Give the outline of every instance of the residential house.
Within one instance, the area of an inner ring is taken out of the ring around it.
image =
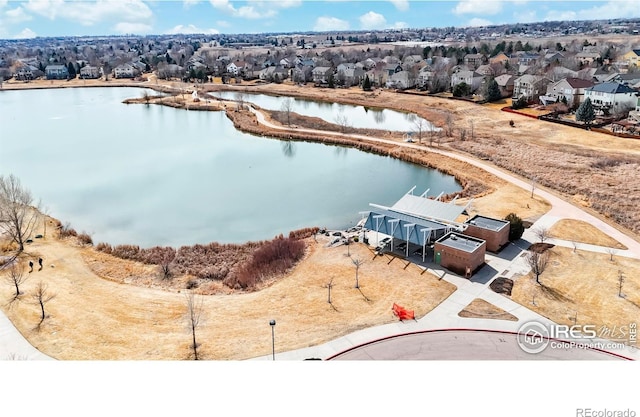
[[[188,72],[195,71],[193,72],[197,73],[200,71],[206,72],[207,70],[207,65],[197,60],[191,60],[187,63],[186,68]]]
[[[580,52],[575,55],[575,59],[579,61],[583,65],[588,66],[590,65],[599,58],[600,58],[600,54],[595,52],[588,52],[582,51],[584,52]]]
[[[503,52],[500,52],[500,53],[490,58],[489,59],[489,63],[492,64],[500,64],[504,65],[505,63],[509,61],[509,57]]]
[[[57,65],[48,65],[45,69],[46,78],[49,80],[56,79],[66,79],[70,76],[67,68],[65,65],[61,65],[55,64]]]
[[[586,89],[594,86],[594,81],[577,78],[566,78],[547,85],[547,90],[545,95],[540,97],[541,102],[544,104],[549,104],[566,99],[568,106],[572,109],[576,108],[585,100],[585,91]]]
[[[259,79],[267,81],[271,81],[271,82],[279,80],[281,81],[288,78],[288,71],[281,66],[270,66],[261,70],[259,75]]]
[[[33,80],[43,76],[43,72],[36,67],[32,65],[26,64],[21,64],[18,68],[14,75],[14,79],[22,81]]]
[[[640,49],[633,49],[622,56],[621,60],[627,63],[627,64],[629,68],[633,67],[640,68]]]
[[[477,68],[478,66],[486,64],[488,62],[486,57],[484,54],[480,54],[476,53],[477,54],[466,54],[463,59],[464,64],[469,67],[472,68]]]
[[[547,85],[551,81],[544,77],[537,75],[526,74],[519,77],[514,80],[514,89],[512,97],[514,101],[524,97],[529,102],[537,102],[540,96],[545,94]]]
[[[236,61],[229,63],[226,67],[226,71],[231,74],[235,76],[242,75],[247,64],[243,61]]]
[[[553,66],[545,74],[547,78],[554,82],[567,78],[578,78],[578,72],[567,68],[562,66]]]
[[[331,67],[320,66],[322,67],[315,67],[312,71],[313,82],[318,85],[328,84],[330,77],[335,73]]]
[[[617,82],[623,84],[632,88],[640,82],[640,73],[635,73],[631,73],[621,74],[617,74],[608,80],[612,82]]]
[[[113,71],[115,78],[133,78],[138,75],[139,75],[139,71],[136,67],[129,63],[125,63],[115,67]]]
[[[477,67],[476,72],[477,73],[483,76],[488,77],[492,77],[496,75],[492,66],[488,64],[484,64],[486,65],[481,65]]]
[[[289,60],[291,59],[284,57],[286,58],[282,58],[279,62],[279,65],[283,67],[284,68],[293,68],[295,64],[294,65],[294,60]]]
[[[394,74],[399,72],[403,70],[401,65],[399,64],[386,64],[384,68],[385,73],[386,71],[387,78],[392,76]]]
[[[476,91],[480,86],[484,80],[484,76],[474,71],[459,68],[451,74],[451,88],[455,87],[455,86],[464,82],[471,87],[472,92]]]
[[[510,55],[509,59],[511,64],[518,65],[522,65],[529,66],[534,64],[538,61],[539,57],[538,55],[529,53],[524,51],[519,51]]]
[[[357,67],[349,68],[342,71],[338,71],[338,79],[342,79],[342,81],[345,86],[352,86],[359,85],[364,79],[365,75],[365,71],[361,68]]]
[[[386,83],[386,87],[390,88],[401,89],[401,90],[415,87],[416,83],[416,77],[412,75],[410,71],[400,71],[390,76]]]
[[[404,58],[403,60],[403,64],[410,66],[423,62],[424,58],[420,55],[414,54],[415,55],[410,55]]]
[[[504,74],[498,76],[494,78],[500,90],[502,97],[512,97],[514,88],[514,81],[516,76],[508,74]]]
[[[80,78],[85,79],[96,79],[100,77],[101,73],[100,68],[90,65],[86,65],[80,69]]]
[[[355,68],[355,64],[353,63],[340,63],[336,68],[336,73],[338,73],[346,71],[348,69],[353,69]]]
[[[421,68],[418,74],[417,80],[416,82],[416,86],[423,89],[427,88],[429,82],[432,78],[434,74],[433,68],[427,65]]]
[[[545,53],[544,57],[544,61],[548,64],[558,63],[562,63],[564,61],[565,57],[562,53],[556,51],[553,51]]]
[[[595,85],[585,90],[585,99],[589,98],[594,108],[598,113],[608,115],[618,114],[634,108],[637,104],[640,93],[625,85],[614,82],[608,82]]]

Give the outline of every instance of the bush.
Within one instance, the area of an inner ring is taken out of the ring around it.
[[[85,232],[83,232],[77,236],[78,240],[81,244],[89,245],[93,245],[92,237]]]
[[[97,244],[95,248],[99,251],[104,253],[111,254],[113,249],[111,245],[107,243],[103,242],[101,242]]]
[[[517,110],[517,109],[521,109],[527,107],[528,103],[526,98],[523,96],[519,98],[514,102],[512,102],[512,109]]]
[[[509,213],[504,219],[510,222],[509,241],[513,242],[521,238],[525,230],[522,219],[518,217],[515,213]]]
[[[78,235],[76,231],[71,227],[69,223],[64,224],[64,225],[60,224],[58,228],[59,230],[59,234],[60,238],[71,237],[75,237]]]
[[[279,237],[269,242],[268,242],[254,252],[250,261],[242,266],[223,283],[231,288],[247,289],[255,287],[260,282],[267,277],[282,274],[294,265],[304,255],[305,247],[305,241],[288,238]]]
[[[452,91],[454,97],[465,97],[470,95],[471,93],[471,87],[467,84],[464,82],[462,82],[456,85],[455,85]]]

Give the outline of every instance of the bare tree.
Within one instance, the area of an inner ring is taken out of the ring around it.
[[[571,241],[573,248],[573,252],[575,253],[578,247],[578,242],[574,241]]]
[[[530,198],[533,198],[534,196],[534,192],[536,188],[536,180],[534,176],[531,180],[531,194]]]
[[[15,287],[15,293],[14,300],[18,299],[21,294],[19,286],[25,282],[27,278],[24,274],[24,270],[21,265],[17,264],[17,262],[13,262],[9,270],[7,275],[5,276],[5,280],[11,285]]]
[[[606,251],[610,256],[610,261],[613,262],[613,257],[617,252],[617,250],[613,248],[607,248]]]
[[[242,109],[244,108],[245,96],[246,95],[242,92],[236,92],[235,95],[235,100],[237,101],[238,105],[238,107],[237,108],[241,110]]]
[[[545,227],[541,226],[536,228],[533,231],[535,235],[540,241],[540,243],[545,243],[543,242],[551,237],[551,235],[549,229]]]
[[[358,258],[354,258],[353,257],[352,262],[355,266],[356,270],[356,276],[355,274],[356,280],[355,288],[359,289],[360,288],[359,285],[358,274],[360,266],[364,263],[364,261]]]
[[[425,132],[429,131],[430,127],[428,122],[422,118],[414,115],[412,119],[413,131],[416,135],[418,138],[419,143],[422,143],[422,139]]]
[[[329,282],[328,282],[326,286],[328,290],[328,301],[326,301],[330,304],[332,304],[331,297],[331,290],[333,286],[333,276]]]
[[[453,118],[451,114],[452,113],[447,113],[445,121],[446,127],[446,134],[448,137],[452,137],[453,135]]]
[[[536,282],[540,285],[539,277],[546,269],[548,265],[549,258],[547,253],[540,253],[531,251],[524,257],[527,263],[536,277]]]
[[[623,297],[622,294],[622,290],[623,284],[625,280],[625,277],[622,270],[618,270],[618,281],[619,291],[618,295],[619,297]]]
[[[189,292],[186,294],[187,304],[187,318],[188,324],[192,337],[192,342],[191,346],[194,356],[194,360],[199,360],[198,351],[199,344],[197,342],[196,337],[196,333],[201,321],[203,310],[203,299],[201,295],[197,297],[193,292]]]
[[[23,188],[18,178],[12,174],[7,177],[0,175],[0,229],[7,233],[11,240],[17,244],[21,253],[24,249],[24,243],[31,235],[37,223],[39,204],[32,206],[33,202],[32,196],[29,190]]]
[[[150,99],[151,101],[151,96],[146,88],[142,93],[142,97],[146,105],[149,105]]]
[[[39,305],[41,310],[41,319],[38,325],[39,327],[46,318],[45,309],[45,304],[55,298],[55,294],[53,294],[48,291],[48,287],[43,281],[39,281],[36,287],[35,291],[32,295],[35,301],[35,303]]]
[[[335,118],[336,124],[340,125],[340,132],[345,133],[350,126],[348,118],[341,110]]]
[[[171,262],[175,259],[176,253],[175,248],[167,248],[164,252],[161,259],[161,269],[163,274],[163,278],[166,279],[170,278],[172,274],[171,271],[171,266],[170,268]]]
[[[289,98],[287,98],[282,102],[281,106],[281,110],[284,114],[286,118],[287,122],[287,125],[290,126],[291,124],[290,120],[291,118],[291,114],[293,110],[293,99]]]

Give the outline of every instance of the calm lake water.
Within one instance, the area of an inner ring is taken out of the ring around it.
[[[384,109],[376,109],[344,104],[331,103],[295,98],[291,98],[292,102],[291,111],[303,115],[317,117],[334,124],[345,117],[348,122],[348,126],[356,128],[368,128],[407,132],[412,132],[418,130],[419,122],[422,132],[433,129],[439,130],[428,121],[413,114]],[[277,111],[282,110],[282,103],[287,98],[260,94],[242,93],[245,101],[253,103],[264,109]],[[210,93],[215,96],[225,99],[238,100],[238,92],[227,91]]]
[[[431,187],[430,195],[459,190],[459,186],[453,178],[432,170],[352,149],[309,143],[282,141],[239,133],[222,112],[187,111],[160,106],[124,105],[122,99],[141,96],[141,90],[132,88],[84,88],[32,91],[0,91],[0,175],[15,174],[54,217],[92,235],[94,242],[129,243],[147,247],[155,245],[182,245],[212,242],[240,242],[265,239],[303,227],[345,228],[355,224],[371,202],[391,205],[415,184],[420,192]]]

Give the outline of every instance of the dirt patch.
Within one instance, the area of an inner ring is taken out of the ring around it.
[[[457,314],[461,317],[474,318],[493,319],[513,321],[518,321],[518,318],[496,306],[482,299],[475,299],[461,311]]]
[[[569,241],[609,247],[619,249],[626,250],[627,247],[604,233],[590,224],[583,221],[568,219],[562,219],[554,224],[550,229],[549,233],[552,237]]]

